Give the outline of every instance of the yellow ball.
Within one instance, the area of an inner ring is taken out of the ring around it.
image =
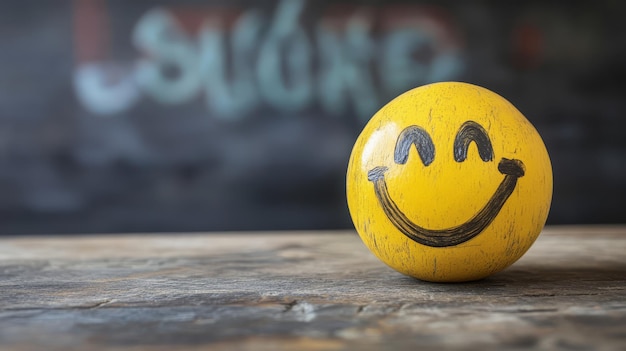
[[[351,216],[357,231],[365,244],[380,260],[401,273],[423,280],[438,282],[460,282],[480,279],[502,270],[516,261],[528,250],[543,228],[549,211],[552,194],[552,173],[550,159],[541,137],[528,120],[506,99],[482,87],[460,82],[442,82],[415,88],[394,99],[375,114],[365,127],[354,145],[347,170],[347,198]]]

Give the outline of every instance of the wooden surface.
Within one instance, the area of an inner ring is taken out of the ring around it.
[[[353,232],[320,232],[241,234],[188,234],[84,237],[0,238],[0,350],[101,350],[192,350],[209,349],[270,350],[485,349],[626,350],[626,227],[555,227],[546,229],[528,253],[512,267],[483,281],[460,284],[432,284],[405,277],[385,266],[370,253]]]

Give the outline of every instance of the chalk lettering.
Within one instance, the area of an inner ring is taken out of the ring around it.
[[[374,60],[375,55],[374,48],[370,39],[369,24],[365,18],[358,16],[349,20],[343,41],[338,33],[332,31],[322,24],[317,32],[320,55],[319,98],[322,106],[329,112],[335,114],[342,114],[347,112],[349,101],[353,104],[355,109],[360,116],[370,116],[379,106],[379,95],[376,89],[370,67]]]
[[[270,27],[268,36],[265,42],[260,48],[257,72],[262,93],[269,104],[277,108],[292,111],[306,107],[312,97],[313,92],[311,78],[311,47],[308,37],[299,25],[298,20],[304,4],[303,0],[291,0],[282,2],[278,9],[274,21]],[[287,74],[283,74],[282,66],[283,58]]]
[[[137,83],[147,94],[156,100],[165,104],[178,104],[188,101],[198,93],[201,83],[198,73],[199,62],[197,52],[187,35],[178,25],[176,21],[165,9],[155,9],[143,16],[137,25],[133,34],[133,41],[137,48],[147,54],[149,58],[140,59],[135,73]]]
[[[237,20],[232,38],[232,70],[228,76],[229,68],[227,62],[226,48],[227,44],[224,31],[220,23],[210,22],[205,22],[201,29],[199,36],[200,48],[200,68],[206,91],[205,98],[209,109],[218,117],[231,119],[244,116],[258,106],[260,97],[253,78],[253,63],[251,59],[255,53],[255,48],[262,25],[262,19],[257,12],[249,12]]]
[[[361,10],[356,6],[353,11],[334,13],[330,11],[307,28],[301,23],[306,11],[304,0],[284,0],[279,2],[273,15],[266,15],[254,9],[241,13],[233,23],[222,23],[216,14],[208,15],[200,27],[193,30],[183,29],[181,20],[166,8],[155,8],[145,13],[137,22],[131,34],[133,44],[141,55],[134,63],[107,61],[82,63],[75,69],[74,84],[78,98],[86,109],[97,115],[113,115],[130,109],[144,97],[164,105],[180,105],[202,97],[213,117],[233,120],[252,115],[256,109],[269,107],[280,112],[295,113],[318,105],[326,114],[345,115],[352,112],[366,120],[386,100],[410,88],[435,81],[455,79],[462,72],[463,64],[458,46],[453,40],[440,34],[450,30],[448,23],[429,17],[427,25],[398,25],[388,16],[384,18],[383,30],[372,31],[373,23],[379,22],[378,12]],[[419,8],[404,13],[415,18],[408,23],[418,23],[428,16],[416,14]]]

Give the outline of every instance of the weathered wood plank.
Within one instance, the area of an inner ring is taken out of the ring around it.
[[[498,349],[626,350],[626,227],[554,227],[546,229],[532,249],[514,266],[483,281],[461,284],[435,284],[422,282],[397,274],[372,256],[353,232],[191,234],[78,237],[0,238],[0,349],[13,350],[39,349],[54,350],[90,349],[143,350],[248,349],[252,350],[431,349]]]

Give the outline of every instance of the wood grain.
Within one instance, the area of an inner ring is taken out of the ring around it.
[[[279,350],[318,350],[485,349],[626,350],[626,227],[612,227],[548,227],[528,253],[511,268],[479,282],[459,284],[432,284],[405,277],[385,266],[368,251],[354,232],[317,232],[186,234],[79,237],[0,238],[0,350],[194,350],[198,349]]]

